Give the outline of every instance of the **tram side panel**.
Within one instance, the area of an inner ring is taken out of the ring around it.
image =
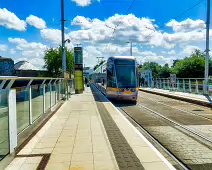
[[[109,98],[113,99],[117,99],[118,92],[116,76],[114,63],[111,61],[110,60],[107,64],[107,83],[106,96]]]
[[[92,79],[95,85],[100,91],[106,95],[106,86],[107,80],[106,73],[94,73],[96,74],[92,75]]]

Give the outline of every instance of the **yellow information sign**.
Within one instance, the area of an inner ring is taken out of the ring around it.
[[[78,93],[82,92],[84,87],[83,84],[83,72],[80,70],[75,70],[75,75],[74,73],[75,81],[75,89],[76,93]]]

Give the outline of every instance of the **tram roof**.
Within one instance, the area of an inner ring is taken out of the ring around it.
[[[133,56],[113,56],[108,58],[117,59],[131,59],[135,60],[136,58]]]

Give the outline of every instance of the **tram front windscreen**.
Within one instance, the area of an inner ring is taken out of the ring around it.
[[[129,61],[131,62],[127,61],[129,62],[124,63],[126,62],[116,62],[116,74],[117,78],[118,88],[136,88],[136,74],[135,65],[135,61]]]

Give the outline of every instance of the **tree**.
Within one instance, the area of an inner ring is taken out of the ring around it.
[[[177,62],[181,61],[178,59],[175,60],[173,60],[173,64],[172,67],[175,67]]]
[[[204,77],[205,61],[205,54],[199,50],[197,49],[193,51],[190,57],[187,57],[177,62],[173,69],[173,71],[176,75],[177,73],[177,77],[184,78],[202,78]]]
[[[56,48],[50,48],[45,51],[45,54],[44,59],[45,65],[42,67],[47,69],[47,75],[45,76],[54,77],[61,77],[62,75],[62,48],[60,45],[59,47],[55,49]],[[66,71],[70,73],[73,69],[74,65],[74,58],[73,53],[66,48],[65,47],[66,55]]]
[[[171,70],[168,65],[169,64],[165,64],[164,66],[160,68],[159,77],[162,78],[168,78],[170,76]]]
[[[161,76],[159,75],[161,67],[158,63],[154,62],[145,62],[142,67],[141,70],[151,70],[152,71],[152,75],[154,78],[158,78]]]

